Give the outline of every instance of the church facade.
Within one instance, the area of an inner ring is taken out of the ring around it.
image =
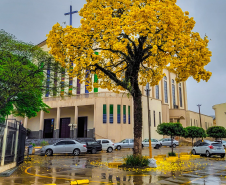
[[[73,84],[74,88],[71,96],[67,96],[69,88],[65,88],[65,96],[62,97],[58,96],[53,97],[49,96],[42,99],[47,105],[51,107],[50,113],[39,112],[36,117],[30,119],[26,118],[16,118],[20,120],[23,120],[24,126],[31,130],[29,137],[31,139],[56,138],[94,137],[97,139],[111,139],[114,143],[126,138],[133,138],[133,102],[132,97],[125,92],[117,93],[110,92],[107,90],[98,88],[90,92],[87,91],[85,84],[79,84],[76,78],[73,78]],[[142,92],[143,130],[142,135],[143,139],[148,138],[148,113],[147,102],[148,100],[150,105],[151,125],[151,134],[152,138],[160,139],[164,136],[157,134],[156,130],[158,125],[164,122],[180,122],[184,127],[193,125],[192,122],[196,123],[195,125],[198,125],[199,119],[198,114],[188,110],[186,86],[186,82],[175,83],[176,75],[164,69],[165,76],[156,86],[152,86],[149,98],[147,98],[145,90],[146,87],[140,86]],[[48,49],[45,41],[37,45],[46,51],[50,50]],[[209,125],[211,125],[213,121],[209,116],[202,115],[203,119],[207,120]],[[69,78],[64,79],[69,80]]]

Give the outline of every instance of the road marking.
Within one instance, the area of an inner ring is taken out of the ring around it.
[[[76,179],[61,178],[57,177],[52,177],[46,176],[35,174],[29,173],[28,170],[29,169],[33,167],[31,165],[29,168],[28,166],[25,170],[25,173],[32,176],[35,176],[43,178],[51,178],[52,180],[52,178],[56,179],[60,179],[72,181],[76,181]],[[98,181],[91,181],[89,182],[94,182],[108,184],[117,184],[115,183],[106,182]]]

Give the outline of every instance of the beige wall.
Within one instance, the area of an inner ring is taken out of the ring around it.
[[[200,120],[199,113],[191,111],[186,111],[186,126],[191,126],[191,119],[192,121],[192,126],[196,126],[200,127]],[[205,130],[209,127],[213,126],[213,118],[210,116],[206,116],[208,115],[201,114],[201,118],[202,128],[206,129]],[[195,121],[195,125],[194,123]]]
[[[212,108],[214,109],[215,113],[216,122],[216,126],[222,126],[226,128],[226,103],[221,103],[223,104],[218,104],[213,106]]]

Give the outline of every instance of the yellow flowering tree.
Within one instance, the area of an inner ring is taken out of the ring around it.
[[[85,82],[91,90],[93,86],[107,89],[114,92],[125,90],[131,94],[133,98],[134,108],[134,154],[141,154],[142,150],[141,144],[142,128],[142,109],[140,85],[145,86],[147,82],[151,85],[157,85],[164,75],[163,70],[165,68],[177,75],[176,80],[178,82],[187,80],[191,76],[197,81],[203,80],[208,81],[212,73],[205,70],[204,66],[210,62],[211,52],[207,49],[208,41],[207,37],[201,38],[199,34],[192,32],[195,22],[193,18],[189,18],[189,12],[184,12],[175,4],[177,0],[88,0],[79,13],[82,18],[80,27],[74,29],[71,25],[64,28],[57,23],[53,27],[47,36],[47,45],[51,48],[50,52],[61,65],[71,71],[72,78],[77,76],[81,82]],[[96,74],[98,78],[98,83],[92,83],[91,75]],[[71,63],[73,63],[73,70],[71,70]]]

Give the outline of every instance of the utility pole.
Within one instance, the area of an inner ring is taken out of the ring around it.
[[[146,90],[147,99],[147,106],[148,110],[147,108],[148,112],[148,124],[149,138],[149,158],[152,158],[152,152],[151,137],[151,129],[150,131],[151,127],[151,121],[150,116],[149,101],[149,96],[151,89],[149,89],[149,83],[147,83],[146,88],[145,92]]]
[[[199,112],[200,124],[201,129],[202,127],[201,119],[200,108],[201,104],[196,105],[199,107]]]

